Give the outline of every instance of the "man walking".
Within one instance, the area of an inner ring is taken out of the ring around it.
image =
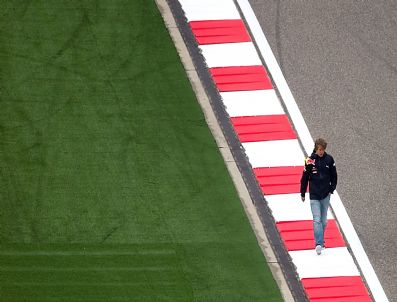
[[[313,216],[313,222],[315,242],[315,250],[318,255],[320,255],[323,248],[325,247],[324,242],[324,234],[327,224],[327,213],[330,202],[330,196],[335,190],[337,183],[337,175],[335,163],[333,157],[325,152],[327,146],[327,142],[324,139],[320,138],[315,141],[315,146],[312,155],[305,160],[305,166],[301,180],[301,198],[304,203],[305,199],[305,194],[307,190],[307,186],[309,182],[310,203]]]

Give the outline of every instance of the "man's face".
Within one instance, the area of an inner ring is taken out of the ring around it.
[[[323,147],[319,146],[318,146],[316,150],[316,154],[320,157],[323,157],[325,150]]]

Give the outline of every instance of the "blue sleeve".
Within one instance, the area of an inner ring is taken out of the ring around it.
[[[310,175],[309,170],[308,172],[305,165],[305,168],[302,174],[301,181],[301,185],[300,192],[302,197],[304,197],[307,190],[307,186],[309,181],[309,177]]]
[[[337,184],[337,172],[335,162],[332,157],[332,160],[330,170],[330,193],[333,193],[336,188]]]

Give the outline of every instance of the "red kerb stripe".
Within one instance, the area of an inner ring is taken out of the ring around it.
[[[264,195],[299,193],[300,191],[300,181],[302,174],[303,170],[303,166],[299,166],[295,167],[277,167],[255,168],[253,170],[256,177]]]
[[[233,117],[231,119],[233,125],[238,135],[241,142],[253,142],[260,141],[277,140],[296,139],[296,135],[288,119],[287,115],[268,115],[266,116]]]
[[[314,247],[313,220],[309,220],[307,221],[289,221],[277,222],[276,224],[282,238],[288,251],[303,250],[313,249]],[[337,225],[335,219],[329,219],[324,236],[326,248],[344,247],[346,246],[345,242]]]
[[[198,43],[202,45],[209,44],[233,43],[244,42],[250,42],[251,39],[242,20],[213,20],[209,21],[192,21],[189,23],[195,36]]]
[[[301,281],[309,298],[310,301],[327,302],[370,302],[372,301],[366,288],[363,281],[360,276],[346,276],[341,277],[308,278],[303,278]]]
[[[232,91],[262,90],[267,89],[272,89],[273,87],[270,80],[264,67],[260,65],[256,66],[248,66],[226,67],[218,67],[209,69],[219,91],[223,92]]]

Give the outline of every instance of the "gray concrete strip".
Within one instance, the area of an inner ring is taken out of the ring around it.
[[[259,245],[265,257],[269,267],[280,289],[284,301],[289,302],[295,301],[294,299],[276,256],[269,241],[250,195],[223,133],[216,117],[204,88],[194,66],[193,62],[182,37],[166,0],[156,0],[156,3],[163,17],[164,21],[178,52],[198,101],[203,111],[207,123],[217,143],[219,150],[223,157],[228,170],[231,176],[247,216],[257,239]]]

